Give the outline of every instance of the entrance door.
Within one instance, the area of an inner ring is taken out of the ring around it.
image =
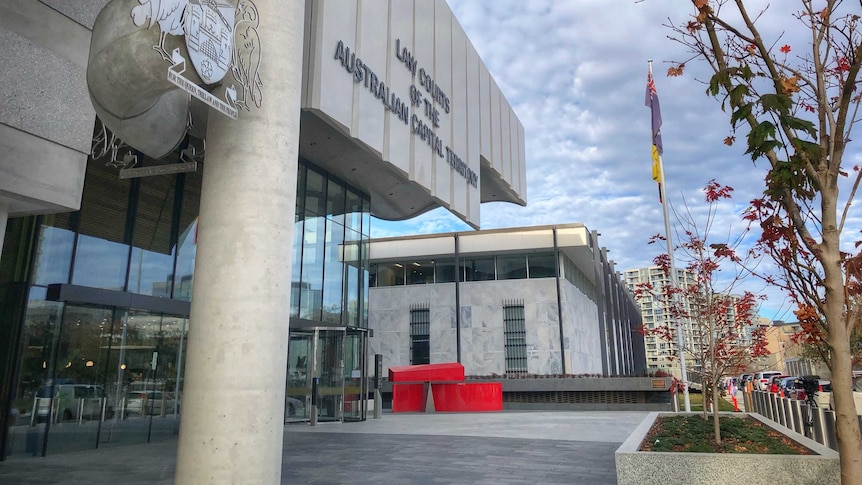
[[[313,378],[318,378],[318,421],[351,421],[364,420],[366,416],[365,396],[368,390],[365,373],[366,335],[365,330],[356,330],[343,327],[318,327],[291,330],[288,352],[288,364],[285,412],[285,423],[311,420],[311,414]]]
[[[314,375],[319,378],[318,393],[318,421],[343,421],[344,381],[344,355],[345,329],[328,329],[326,330],[314,330],[317,336],[315,344],[315,370]]]
[[[315,332],[295,331],[291,330],[288,351],[288,368],[286,388],[285,417],[285,422],[307,421],[310,417],[311,395],[311,380],[313,373],[314,350]]]
[[[360,421],[366,419],[366,408],[367,384],[366,373],[362,370],[366,369],[366,358],[367,354],[365,332],[351,329],[346,331],[345,350],[344,410],[344,421]]]

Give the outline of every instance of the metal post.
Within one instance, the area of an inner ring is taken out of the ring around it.
[[[319,398],[318,394],[319,390],[319,377],[313,377],[312,380],[311,412],[310,421],[310,426],[316,426],[318,419],[318,408]]]
[[[382,369],[382,354],[375,354],[375,364],[374,387],[374,419],[380,419],[382,416],[382,395],[380,391],[380,384]]]

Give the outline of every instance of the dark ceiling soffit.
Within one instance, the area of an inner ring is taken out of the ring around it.
[[[190,313],[190,302],[120,291],[80,286],[68,284],[54,284],[48,286],[46,299],[50,301],[118,307],[167,314],[187,318]]]

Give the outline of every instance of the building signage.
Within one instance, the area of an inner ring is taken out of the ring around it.
[[[429,146],[438,157],[443,159],[473,187],[478,187],[478,176],[451,147],[446,146],[435,130],[440,127],[441,110],[448,115],[451,109],[450,99],[435,81],[428,71],[421,67],[418,60],[407,47],[401,45],[400,39],[395,40],[395,56],[410,72],[414,80],[418,79],[418,83],[411,84],[409,88],[409,101],[404,100],[376,74],[372,67],[367,64],[341,40],[337,42],[334,57],[352,76],[354,83],[362,83],[383,105],[387,109],[393,112],[404,124],[408,124],[412,133]],[[412,106],[414,113],[410,113]]]
[[[237,120],[238,110],[234,107],[221,100],[192,81],[182,76],[185,70],[185,60],[177,48],[173,50],[172,57],[173,63],[169,68],[167,74],[168,81],[223,114],[235,120]]]
[[[260,39],[258,34],[259,18],[256,6],[249,0],[245,0],[235,7],[225,0],[139,0],[140,5],[133,8],[130,13],[135,26],[151,28],[157,24],[161,33],[159,43],[152,48],[171,64],[167,71],[167,78],[169,82],[232,119],[237,119],[238,108],[249,109],[250,102],[261,107],[261,83],[259,74],[260,52]],[[225,100],[219,99],[203,87],[182,75],[185,71],[186,60],[178,48],[167,53],[164,45],[166,35],[184,36],[191,64],[205,85],[212,85],[222,81],[226,74],[232,70],[235,83],[225,86]]]
[[[167,175],[172,174],[194,172],[197,170],[197,162],[187,162],[183,163],[176,163],[143,167],[121,169],[119,173],[119,179],[125,179],[136,178],[150,176]]]

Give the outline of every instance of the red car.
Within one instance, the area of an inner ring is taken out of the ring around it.
[[[784,378],[789,376],[782,375],[778,375],[773,377],[770,381],[768,388],[768,392],[778,394],[780,391],[779,381]]]

